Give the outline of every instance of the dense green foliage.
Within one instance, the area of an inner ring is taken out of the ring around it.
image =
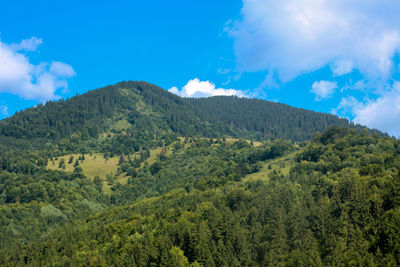
[[[92,150],[100,152],[129,153],[142,147],[152,147],[157,146],[164,142],[168,143],[175,140],[177,136],[204,137],[232,137],[259,140],[280,138],[295,141],[310,139],[316,131],[322,131],[331,126],[350,126],[348,121],[334,116],[295,108],[285,105],[261,100],[232,97],[215,97],[203,99],[189,99],[181,98],[154,85],[144,82],[122,82],[115,85],[102,88],[65,100],[51,101],[17,113],[9,118],[0,121],[0,148],[13,149],[17,147],[25,149],[47,147],[62,154],[69,152]]]
[[[84,218],[90,215],[105,209],[108,202],[107,197],[100,193],[92,182],[84,177],[81,173],[77,172],[70,174],[58,171],[48,171],[40,170],[31,174],[17,174],[4,171],[0,172],[0,241],[0,248],[4,249],[6,247],[11,248],[18,244],[36,240],[41,236],[45,235],[60,226],[79,218]]]
[[[290,151],[294,150],[293,146],[290,142],[277,140],[273,143],[255,148],[244,141],[238,141],[232,144],[228,144],[219,140],[196,139],[186,144],[176,143],[173,153],[170,157],[160,157],[160,159],[148,167],[146,166],[135,171],[125,186],[119,187],[111,196],[112,200],[117,203],[123,203],[130,202],[139,198],[157,196],[175,189],[182,188],[189,192],[194,189],[203,190],[211,188],[217,188],[233,181],[240,181],[241,178],[250,173],[256,172],[260,169],[259,162],[264,160],[271,159],[281,156]],[[132,161],[131,166],[136,164]]]
[[[112,86],[109,86],[101,89],[88,92],[84,95],[65,100],[53,101],[49,101],[44,105],[40,104],[36,107],[30,108],[20,112],[9,118],[2,120],[0,131],[1,135],[18,139],[23,138],[47,138],[51,140],[67,137],[74,133],[79,133],[84,136],[86,135],[94,137],[100,132],[105,129],[105,119],[111,117],[117,106],[121,106],[122,97],[117,88]]]
[[[210,120],[211,123],[223,123],[238,132],[243,136],[254,139],[280,138],[298,141],[309,139],[318,131],[323,131],[332,125],[343,126],[349,126],[348,120],[342,119],[330,114],[317,113],[312,111],[291,107],[284,104],[265,101],[257,99],[251,99],[235,97],[216,96],[216,97],[193,99],[187,99],[199,112],[203,118]]]
[[[52,102],[20,112],[0,123],[0,265],[65,266],[365,266],[400,266],[400,141],[366,129],[331,115],[312,112],[266,101],[233,97],[215,97],[203,99],[184,99],[146,82],[123,82],[68,99]],[[88,179],[84,174],[85,152],[102,159],[96,165],[118,154],[112,166],[117,171]],[[256,144],[246,139],[263,141]]]
[[[38,164],[32,176],[2,171],[2,188],[2,235],[14,243],[2,242],[0,263],[6,265],[27,264],[31,265],[82,266],[267,266],[281,265],[294,266],[395,266],[400,264],[400,144],[398,140],[371,133],[367,130],[359,132],[345,128],[331,128],[314,137],[313,141],[299,145],[282,140],[255,146],[244,141],[228,142],[203,138],[182,140],[169,147],[173,152],[168,154],[160,153],[158,160],[150,165],[121,160],[120,168],[133,169],[128,184],[115,186],[110,198],[99,196],[94,185],[79,174],[79,170],[71,174],[55,171],[44,171]],[[285,175],[278,170],[270,173],[268,181],[243,182],[242,178],[251,173],[264,171],[262,167],[271,160],[284,156],[296,150],[289,173]],[[38,185],[42,186],[42,194],[26,194]],[[32,231],[33,235],[23,239],[23,231]],[[35,186],[35,179],[42,181]]]

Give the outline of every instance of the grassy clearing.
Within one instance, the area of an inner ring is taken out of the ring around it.
[[[267,161],[262,163],[263,165],[260,171],[258,172],[247,175],[243,180],[245,182],[250,182],[260,180],[264,182],[267,182],[269,178],[270,173],[276,171],[281,174],[285,175],[289,174],[290,169],[295,165],[294,157],[300,152],[296,151],[292,153],[280,158],[272,160]]]
[[[98,175],[101,178],[105,179],[107,174],[116,174],[118,167],[119,157],[114,157],[107,160],[100,154],[97,153],[92,155],[86,154],[85,156],[85,160],[79,162],[79,166],[83,169],[83,173],[89,178],[93,178]],[[50,160],[47,166],[48,169],[59,170],[63,170],[58,168],[60,160],[64,158],[66,169],[65,167],[65,171],[72,172],[74,168],[75,161],[79,158],[80,154],[71,154],[69,155],[61,156],[56,160],[54,160],[54,164]],[[69,164],[68,161],[71,156],[75,157],[74,158],[73,162]]]
[[[117,173],[119,162],[119,158],[118,156],[107,159],[103,158],[103,154],[96,153],[92,155],[86,154],[83,161],[79,160],[79,167],[81,167],[85,176],[92,180],[98,175],[103,182],[103,191],[108,194],[111,194],[111,188],[107,181],[106,176],[109,174],[113,176]],[[69,172],[74,172],[74,166],[75,162],[82,154],[70,154],[59,157],[53,161],[48,161],[47,169],[58,170],[63,170]],[[142,165],[146,164],[150,165],[157,161],[157,157],[161,152],[161,147],[154,149],[150,150],[150,156]],[[118,182],[123,185],[127,183],[129,177],[124,173],[123,173],[118,176]],[[65,169],[59,168],[59,163],[63,158],[65,162]],[[172,153],[171,147],[166,147],[167,151],[167,157]],[[132,158],[141,156],[138,152],[131,155]],[[68,163],[71,156],[74,158],[72,163]]]
[[[231,144],[237,141],[242,140],[246,141],[249,145],[252,141],[253,143],[253,145],[257,147],[258,146],[262,145],[263,143],[261,142],[248,140],[244,139],[230,138],[225,138],[225,139],[228,144]],[[210,140],[210,138],[205,138],[205,137],[203,138],[193,138],[196,139]],[[184,141],[185,138],[183,137],[179,137],[180,142],[181,141]],[[217,138],[213,138],[214,142]],[[223,139],[221,138],[220,138],[221,140]]]
[[[143,162],[142,165],[146,163],[149,165],[150,165],[156,162],[160,153],[161,153],[161,147],[160,147],[150,150],[150,157]],[[170,156],[172,153],[171,146],[166,146],[166,156]],[[138,158],[140,156],[139,153],[135,153],[135,154]]]
[[[106,160],[102,154],[97,153],[92,155],[86,154],[85,156],[85,160],[79,161],[79,165],[83,170],[83,174],[87,177],[92,180],[98,175],[103,182],[103,191],[108,194],[111,194],[111,188],[108,184],[106,178],[107,174],[115,175],[117,172],[119,160],[119,157],[113,157]],[[68,154],[70,155],[61,156],[56,159],[58,160],[49,161],[47,167],[49,169],[58,170],[62,170],[64,169],[58,168],[60,160],[64,159],[65,163],[65,171],[69,172],[73,172],[74,168],[75,161],[79,158],[80,154]],[[128,178],[123,174],[119,174],[118,181],[122,184],[126,184]],[[67,163],[72,155],[74,159],[72,163]]]
[[[119,158],[118,156],[107,159],[103,158],[103,154],[96,153],[92,155],[86,154],[85,156],[85,160],[79,161],[79,165],[82,169],[85,176],[92,180],[98,175],[103,182],[103,191],[108,194],[111,194],[111,188],[106,178],[108,174],[113,176],[116,175],[119,165]],[[284,175],[288,174],[290,169],[294,164],[293,158],[299,152],[297,151],[284,157],[268,161],[262,163],[263,166],[259,172],[250,174],[244,177],[243,181],[247,182],[260,180],[264,182],[268,181],[270,172],[277,171]],[[68,155],[61,156],[54,160],[48,162],[47,168],[54,170],[64,170],[68,172],[73,172],[75,162],[82,154],[70,154]],[[158,157],[161,152],[161,147],[159,147],[154,149],[150,150],[150,157],[143,162],[142,165],[146,164],[150,165],[157,161]],[[118,175],[118,182],[123,185],[127,183],[129,177],[124,173]],[[166,147],[168,157],[172,154],[172,148],[174,144]],[[59,168],[59,163],[63,158],[65,162],[65,169]],[[138,157],[139,159],[140,155],[137,151],[136,153],[129,155],[133,158]],[[231,138],[226,140],[229,142],[240,140]],[[253,142],[256,147],[263,143],[257,142]],[[68,163],[71,156],[74,158],[72,163]],[[188,147],[190,144],[186,144]]]
[[[131,124],[125,119],[123,119],[118,121],[114,124],[113,129],[118,130],[126,130],[131,127]]]
[[[257,141],[245,140],[246,142],[250,144],[252,141],[253,143],[253,145],[257,147],[258,146],[262,145],[263,143]],[[232,143],[236,141],[242,140],[244,139],[230,138],[226,138],[227,143],[231,144]]]

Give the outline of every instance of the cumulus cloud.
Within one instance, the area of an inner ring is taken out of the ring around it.
[[[43,40],[33,37],[16,44],[9,45],[0,41],[0,93],[9,93],[14,94],[26,99],[31,99],[43,101],[57,97],[55,93],[58,89],[67,87],[66,79],[75,75],[73,68],[67,64],[60,62],[55,62],[51,63],[43,62],[36,65],[30,62],[29,57],[23,51],[34,52]]]
[[[191,80],[180,90],[176,87],[171,87],[168,91],[182,97],[194,97],[192,98],[207,97],[220,95],[229,96],[234,95],[242,97],[245,97],[245,94],[241,90],[230,89],[216,88],[215,84],[208,81],[201,81],[197,78]]]
[[[359,0],[287,0],[283,1],[267,0],[243,0],[242,19],[231,23],[229,33],[234,39],[234,49],[237,59],[239,71],[258,71],[263,70],[277,72],[280,80],[284,82],[291,80],[303,74],[317,70],[325,66],[330,66],[334,75],[338,76],[346,74],[356,69],[363,75],[369,79],[387,80],[392,75],[394,68],[393,57],[400,49],[400,21],[398,17],[400,10],[400,2],[395,0],[371,0],[367,1]]]
[[[353,122],[358,123],[373,128],[378,129],[391,135],[398,137],[400,136],[400,82],[395,82],[389,91],[385,93],[376,99],[361,101],[352,96],[346,97],[342,99],[336,111],[345,114],[353,114],[354,117]]]
[[[379,129],[397,137],[400,137],[400,83],[396,82],[393,87],[392,91],[387,93],[380,97],[375,100],[363,105],[358,104],[354,110],[355,115],[354,122],[360,123],[369,127]]]
[[[317,81],[313,83],[311,91],[312,92],[316,95],[316,100],[318,101],[327,98],[331,97],[337,88],[337,83],[328,81]]]

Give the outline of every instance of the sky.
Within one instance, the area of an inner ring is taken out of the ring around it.
[[[231,95],[264,99],[320,112],[331,113],[369,127],[378,129],[396,137],[400,136],[400,18],[400,2],[396,0],[244,0],[160,1],[156,0],[142,1],[88,1],[0,0],[0,119],[13,115],[17,111],[51,100],[66,98],[125,80],[143,80],[157,85],[175,94],[186,97],[204,97],[216,95]]]

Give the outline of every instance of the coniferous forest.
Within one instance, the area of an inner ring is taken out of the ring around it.
[[[318,113],[262,100],[223,96],[195,99],[181,98],[147,82],[122,82],[64,100],[52,101],[20,112],[0,122],[0,266],[388,266],[400,266],[400,140],[329,114]]]

